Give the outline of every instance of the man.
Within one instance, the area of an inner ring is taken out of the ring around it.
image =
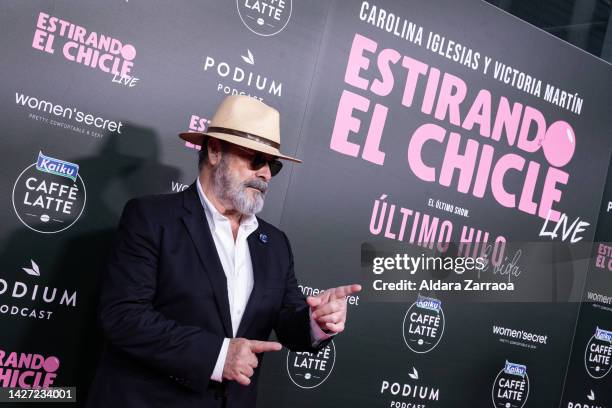
[[[183,133],[179,137],[201,146],[198,180],[182,193],[134,199],[128,202],[121,217],[117,241],[109,260],[103,283],[100,305],[100,318],[107,342],[88,400],[88,407],[254,407],[261,352],[280,351],[282,344],[292,350],[315,351],[325,346],[333,335],[344,330],[346,318],[346,296],[360,290],[359,284],[330,289],[318,296],[305,299],[297,287],[289,241],[284,233],[254,215],[261,210],[270,179],[283,167],[279,159],[300,161],[280,153],[279,112],[261,102],[245,96],[228,96],[219,107],[206,133]],[[280,343],[267,341],[273,329]]]

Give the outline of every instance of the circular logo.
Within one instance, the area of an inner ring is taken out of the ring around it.
[[[528,375],[524,366],[518,366],[524,368],[515,372],[508,368],[511,363],[506,363],[506,367],[498,373],[493,384],[492,393],[492,399],[494,407],[499,408],[522,408],[526,403],[529,394],[530,384]]]
[[[563,167],[570,161],[574,154],[576,145],[575,135],[570,124],[564,121],[557,121],[550,125],[545,134],[544,140],[542,142],[542,146],[544,154],[547,160],[552,166],[559,167]]]
[[[243,23],[249,30],[258,35],[263,36],[271,36],[276,34],[283,30],[290,20],[292,8],[292,0],[236,0],[237,9],[240,17]]]
[[[336,355],[335,346],[332,340],[327,346],[315,353],[303,352],[288,352],[287,357],[287,371],[290,378],[295,385],[301,388],[308,389],[318,387],[329,377],[333,369]]]
[[[25,168],[15,182],[13,190],[12,199],[14,210],[20,221],[29,228],[39,233],[55,233],[63,231],[73,225],[79,218],[84,210],[86,199],[86,194],[84,182],[78,173],[73,179],[64,176],[39,170],[36,163]]]
[[[440,303],[432,307],[426,307],[432,305],[432,302],[424,302],[420,299],[413,303],[405,314],[403,322],[403,337],[405,342],[409,349],[416,353],[427,353],[434,349],[440,341],[444,333],[445,321],[444,313]]]
[[[585,350],[585,367],[588,374],[595,379],[600,379],[606,376],[610,371],[612,367],[612,343],[606,340],[606,338],[602,336],[598,336],[596,332],[590,339]]]

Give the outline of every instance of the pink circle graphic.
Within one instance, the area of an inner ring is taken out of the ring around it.
[[[60,363],[58,358],[53,356],[51,356],[47,358],[43,364],[43,368],[48,372],[55,372],[59,367]]]
[[[122,47],[121,54],[122,54],[124,59],[128,60],[132,60],[134,59],[136,55],[136,51],[135,47],[130,44],[126,44]]]
[[[542,142],[542,146],[546,159],[552,166],[559,167],[565,166],[572,159],[576,146],[576,141],[575,134],[570,124],[564,121],[557,121],[550,125],[546,132],[545,136]]]

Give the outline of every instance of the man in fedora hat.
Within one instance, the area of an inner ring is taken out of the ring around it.
[[[344,330],[346,318],[346,296],[361,290],[359,285],[348,285],[330,289],[315,297],[304,298],[297,285],[289,241],[283,232],[255,216],[262,208],[269,181],[283,168],[280,159],[300,162],[280,152],[279,112],[256,99],[244,96],[229,96],[219,106],[206,133],[181,133],[182,139],[201,146],[198,179],[184,192],[130,200],[122,213],[117,241],[110,256],[103,283],[99,312],[107,342],[88,399],[88,407],[254,407],[261,353],[281,350],[281,344],[295,351],[315,351],[325,346],[332,336]],[[280,343],[267,341],[273,329]]]

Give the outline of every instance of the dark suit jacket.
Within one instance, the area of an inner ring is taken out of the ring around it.
[[[224,338],[232,335],[226,280],[196,188],[195,183],[181,193],[145,197],[131,200],[126,204],[120,221],[118,237],[110,256],[103,281],[99,312],[102,328],[108,340],[89,394],[88,407],[112,408],[135,407],[206,407],[219,406],[211,390],[207,387]],[[254,277],[254,286],[236,336],[267,341],[273,328],[280,342],[291,350],[312,351],[308,308],[297,284],[290,245],[285,233],[258,218],[259,226],[248,238]],[[228,383],[228,407],[255,407],[258,367],[248,388],[232,381]]]

